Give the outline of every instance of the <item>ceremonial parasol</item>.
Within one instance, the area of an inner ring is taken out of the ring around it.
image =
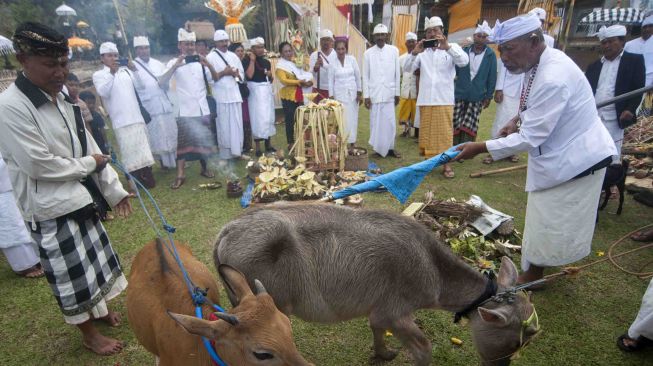
[[[15,53],[15,51],[13,47],[13,44],[11,40],[5,37],[0,35],[0,55],[6,55]]]
[[[62,16],[77,16],[76,11],[72,8],[68,6],[64,3],[62,3],[62,5],[58,7],[55,11],[57,15]]]
[[[68,39],[68,47],[73,48],[92,49],[94,46],[92,42],[86,39],[77,37],[72,37]]]
[[[634,8],[615,8],[611,9],[602,9],[596,10],[585,16],[580,20],[579,25],[598,24],[603,24],[607,25],[616,24],[629,25],[638,24],[643,21],[645,14],[644,12]]]

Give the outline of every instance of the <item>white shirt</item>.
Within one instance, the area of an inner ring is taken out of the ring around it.
[[[401,88],[400,93],[400,97],[406,99],[417,99],[417,93],[416,76],[412,73],[403,71],[404,69],[405,63],[410,53],[405,53],[399,57],[400,67],[402,71]]]
[[[394,102],[394,97],[400,95],[400,80],[401,76],[399,62],[399,50],[394,46],[386,44],[382,49],[375,45],[364,52],[363,75],[363,98],[370,98],[372,103]]]
[[[646,80],[645,85],[648,86],[653,82],[653,37],[652,37],[645,41],[640,37],[630,41],[625,44],[624,51],[631,53],[643,55],[645,63],[646,73]]]
[[[572,60],[561,51],[547,47],[540,57],[539,65],[526,106],[526,111],[519,113],[522,123],[520,131],[505,137],[487,141],[486,145],[494,160],[499,160],[523,151],[529,151],[526,191],[537,191],[553,187],[568,181],[607,157],[617,154],[615,144],[598,115],[592,90],[584,74]]]
[[[355,58],[350,55],[345,55],[344,65],[337,58],[335,61],[330,67],[329,76],[329,95],[334,97],[339,100],[355,100],[357,93],[362,90],[360,70]]]
[[[239,90],[238,83],[235,77],[229,76],[224,76],[213,83],[213,95],[215,98],[217,103],[239,103],[243,101]],[[230,67],[237,68],[242,81],[245,75],[241,61],[235,53],[229,51],[225,52],[222,52],[215,47],[206,57],[208,61],[218,73],[224,70],[227,66],[220,56],[221,55],[229,65]],[[220,51],[220,55],[216,53]]]
[[[4,193],[13,191],[12,190],[11,181],[10,182],[9,172],[7,168],[7,166],[1,154],[0,155],[0,193]]]
[[[135,89],[142,85],[138,76],[139,72],[134,73],[125,67],[120,67],[115,74],[111,74],[109,67],[105,66],[100,70],[95,72],[92,77],[94,85],[99,96],[100,95],[109,114],[113,128],[116,129],[138,123],[144,123],[136,95]]]
[[[469,57],[460,46],[454,43],[450,43],[450,49],[446,51],[439,49],[428,48],[416,56],[411,54],[407,59],[404,69],[405,72],[414,72],[420,68],[420,75],[419,94],[417,100],[417,106],[425,106],[454,105],[454,80],[456,76],[456,66],[463,67],[467,65],[469,61]]]
[[[156,59],[151,58],[146,62],[137,57],[134,64],[139,71],[139,75],[141,82],[141,87],[137,89],[141,101],[148,112],[152,115],[158,115],[172,112],[172,106],[164,90],[158,85],[158,78],[163,75],[166,69],[165,65]]]
[[[337,55],[333,48],[328,55],[319,50],[322,58],[323,64],[319,71],[320,79],[319,85],[317,87],[318,73],[314,72],[314,67],[317,62],[318,51],[314,51],[309,58],[309,70],[312,72],[316,87],[323,90],[328,90],[329,74],[329,67],[334,64],[337,60]]]
[[[595,99],[597,103],[601,102],[614,97],[615,95],[615,88],[620,61],[623,54],[623,50],[613,61],[608,60],[604,57],[601,58],[602,66],[595,94]],[[610,104],[610,105],[603,107],[598,110],[600,118],[604,121],[616,121],[617,117],[616,112],[616,107],[614,103]]]
[[[180,117],[198,117],[210,115],[209,107],[206,100],[207,92],[203,75],[203,68],[206,79],[211,84],[212,78],[210,71],[207,67],[202,67],[201,63],[197,62],[182,65],[176,69],[172,76],[175,81]],[[176,62],[178,58],[172,58],[166,66],[166,70],[170,70]]]
[[[502,63],[499,69],[499,73],[497,79],[495,90],[499,90],[503,92],[504,97],[514,98],[518,98],[520,95],[522,87],[522,83],[524,76],[523,74],[513,74],[508,71]]]
[[[546,46],[549,47],[554,48],[555,41],[553,37],[547,34],[543,34],[543,36]]]
[[[473,80],[478,72],[479,69],[482,63],[485,53],[485,47],[483,50],[480,54],[476,54],[473,49],[475,47],[471,47],[469,51],[470,76],[470,80]]]

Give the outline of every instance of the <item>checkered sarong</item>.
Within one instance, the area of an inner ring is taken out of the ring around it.
[[[473,137],[475,137],[477,133],[479,122],[479,117],[482,110],[482,101],[474,102],[460,100],[455,103],[453,118],[454,136],[463,132]]]
[[[110,293],[115,282],[122,275],[122,271],[119,260],[100,221],[88,219],[79,225],[77,221],[63,217],[36,223],[36,230],[32,227],[31,235],[37,244],[41,261],[47,280],[60,307],[64,317],[73,317],[88,312],[99,303]]]

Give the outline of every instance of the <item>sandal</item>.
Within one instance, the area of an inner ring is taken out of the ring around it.
[[[482,163],[485,164],[492,164],[494,161],[492,157],[490,156],[488,156],[482,160]]]
[[[630,338],[626,332],[625,334],[619,336],[617,340],[617,344],[618,348],[625,352],[634,352],[642,350],[649,347],[653,346],[653,341],[645,337],[641,336],[636,339]],[[630,341],[630,345],[625,343],[626,340]]]
[[[445,178],[450,179],[454,178],[455,176],[455,174],[453,170],[444,170],[442,174]]]
[[[171,184],[170,188],[174,190],[178,189],[179,188],[183,185],[185,181],[185,177],[176,177],[176,178],[173,184]]]
[[[27,278],[39,278],[44,276],[45,274],[43,269],[40,263],[38,263],[33,266],[25,270],[16,272],[17,275]]]
[[[512,155],[509,159],[510,162],[514,163],[519,162],[520,159],[519,156],[515,155]]]
[[[205,170],[201,172],[200,175],[206,178],[213,179],[211,178],[215,178],[215,174],[212,172],[208,170]]]

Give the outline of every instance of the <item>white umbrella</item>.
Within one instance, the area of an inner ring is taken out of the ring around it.
[[[16,53],[13,47],[13,44],[11,40],[1,35],[0,36],[0,55],[4,55]]]
[[[64,4],[60,5],[55,11],[57,15],[62,16],[77,16],[76,11],[72,8]]]

